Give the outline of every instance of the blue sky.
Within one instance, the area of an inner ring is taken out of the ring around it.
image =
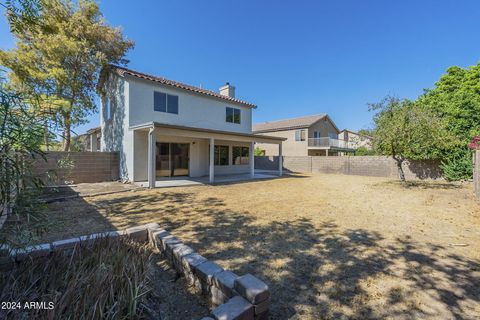
[[[103,13],[111,25],[122,27],[126,36],[137,44],[128,54],[130,68],[217,91],[227,80],[237,87],[237,97],[259,105],[254,112],[254,122],[273,120],[327,112],[340,128],[358,129],[370,127],[372,115],[368,110],[367,103],[377,101],[388,94],[413,99],[433,84],[450,65],[465,67],[480,62],[480,1],[429,0],[299,1],[248,0],[238,1],[105,1],[99,2]],[[14,45],[3,16],[0,21],[0,48],[5,49]],[[90,124],[76,128],[78,134],[99,123],[96,114],[90,117]]]

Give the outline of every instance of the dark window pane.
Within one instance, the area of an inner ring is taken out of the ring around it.
[[[233,159],[232,164],[235,165],[245,165],[249,163],[249,147],[245,147],[236,146],[232,147],[232,157]]]
[[[240,109],[233,109],[234,113],[233,118],[233,122],[239,124],[240,124]]]
[[[167,112],[170,113],[178,114],[178,96],[172,95],[167,95]]]
[[[155,111],[166,112],[167,110],[167,106],[166,102],[167,96],[165,93],[158,92],[154,92],[154,109]]]
[[[233,116],[234,116],[233,112],[233,108],[227,107],[226,110],[226,122],[230,122],[233,123]]]
[[[241,164],[242,148],[240,147],[235,146],[233,147],[232,148],[232,156],[233,160],[232,163],[233,165],[237,165]]]
[[[229,163],[228,146],[215,146],[214,151],[214,165],[228,165]]]
[[[243,147],[242,149],[242,153],[241,164],[249,164],[249,147]]]

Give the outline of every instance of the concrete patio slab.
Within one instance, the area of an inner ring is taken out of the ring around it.
[[[158,179],[155,184],[155,188],[179,187],[201,185],[205,185],[210,184],[208,176],[196,178],[186,177],[174,177],[170,178]],[[278,178],[278,175],[261,173],[255,173],[254,177],[251,177],[250,174],[243,174],[223,175],[215,176],[215,180],[213,184],[232,183],[252,180],[267,179],[273,179]],[[136,185],[142,187],[148,187],[148,181],[142,181],[138,182],[135,182]]]

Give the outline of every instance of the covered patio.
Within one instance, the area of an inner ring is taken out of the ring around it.
[[[175,187],[179,187],[212,184],[209,180],[208,175],[203,177],[195,178],[185,177],[181,177],[163,178],[155,180],[155,188]],[[215,178],[214,184],[231,183],[246,181],[256,180],[273,179],[278,178],[278,175],[268,174],[260,172],[255,172],[253,177],[249,174],[242,174],[220,175]],[[136,182],[135,184],[142,187],[149,187],[148,181],[143,182]]]
[[[237,133],[224,131],[151,122],[143,125],[129,128],[133,134],[133,179],[136,184],[151,188],[169,186],[222,183],[254,179],[263,179],[276,177],[271,174],[254,173],[254,153],[255,143],[269,143],[278,145],[280,160],[282,155],[282,142],[284,138],[266,136],[247,133]],[[282,160],[278,167],[278,175],[282,176]]]

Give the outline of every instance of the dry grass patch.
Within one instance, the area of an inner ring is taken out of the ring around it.
[[[427,319],[459,318],[474,319],[480,312],[480,204],[474,199],[471,185],[440,182],[411,183],[405,187],[395,181],[380,178],[336,175],[312,175],[225,185],[148,190],[88,198],[49,205],[49,215],[63,226],[43,235],[41,240],[50,240],[98,231],[123,228],[155,221],[187,242],[209,259],[238,274],[251,273],[266,281],[272,292],[272,315],[274,319],[370,318]]]

